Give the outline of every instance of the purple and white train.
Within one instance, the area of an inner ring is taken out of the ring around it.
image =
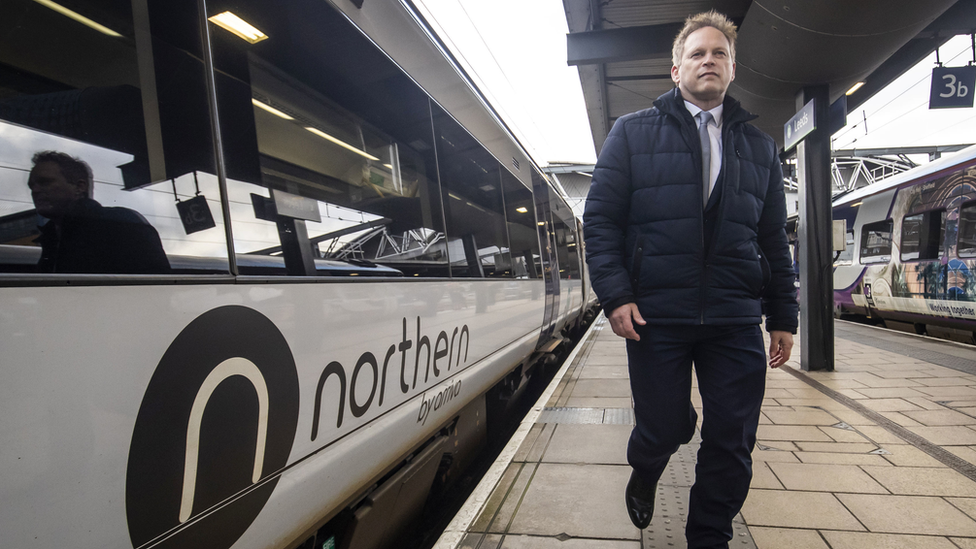
[[[976,331],[976,178],[976,147],[969,148],[845,195],[833,202],[833,219],[846,221],[846,248],[834,262],[834,316],[855,315],[880,319],[895,327],[971,342]]]

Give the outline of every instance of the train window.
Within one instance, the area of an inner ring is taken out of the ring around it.
[[[892,244],[892,220],[888,220],[864,225],[861,231],[860,261],[865,264],[872,263],[886,263],[890,261],[890,257]]]
[[[581,278],[575,229],[576,224],[572,210],[555,194],[550,195],[550,204],[552,208],[553,230],[558,261],[560,278],[566,279],[577,280]]]
[[[946,226],[946,210],[937,210],[904,217],[902,221],[900,256],[902,261],[933,259],[939,258],[944,251],[944,245]]]
[[[532,192],[514,176],[506,170],[502,170],[502,182],[507,223],[511,246],[512,268],[515,278],[538,278],[542,275],[539,266],[541,261],[538,236]]]
[[[500,164],[487,151],[456,122],[442,110],[435,106],[434,123],[438,155],[438,162],[449,241],[448,246],[452,275],[470,277],[511,277],[511,255],[507,239],[505,215],[502,203]]]
[[[958,255],[965,257],[972,257],[976,256],[976,202],[971,202],[963,205],[960,209],[958,230],[957,251]]]
[[[5,0],[0,3],[0,272],[40,272],[106,274],[227,273],[228,266],[211,135],[196,2],[74,0],[59,10],[31,0]]]
[[[855,241],[854,238],[854,233],[853,229],[848,229],[845,236],[846,248],[837,255],[837,257],[833,263],[836,266],[847,265],[851,265],[853,260],[854,248]]]
[[[221,124],[235,124],[238,155],[249,155],[255,170],[229,181],[235,244],[241,274],[358,274],[422,276],[448,276],[448,257],[434,149],[430,105],[427,95],[345,18],[325,1],[296,0],[281,4],[253,1],[207,3],[214,15],[229,9],[269,37],[253,45],[217,27],[212,28],[217,71],[229,77],[217,82],[218,95],[226,98],[220,108]]]

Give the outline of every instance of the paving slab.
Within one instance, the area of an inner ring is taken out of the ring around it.
[[[958,549],[947,537],[935,536],[901,535],[849,532],[825,531],[821,534],[830,544],[831,549]]]
[[[764,411],[764,415],[770,419],[774,424],[781,425],[832,425],[837,423],[837,419],[828,412],[821,410],[804,410]]]
[[[872,532],[915,534],[924,534],[940,536],[955,536],[976,537],[976,522],[942,498],[936,497],[908,496],[889,496],[862,494],[838,494],[837,496],[851,513]],[[845,530],[854,530],[850,528],[838,528]]]
[[[803,463],[814,464],[860,465],[893,466],[884,456],[875,454],[866,454],[860,453],[856,454],[842,453],[814,452],[795,452],[795,456]]]
[[[559,424],[556,428],[541,461],[548,463],[579,463],[602,464],[627,465],[626,451],[629,438],[633,428],[629,425],[587,425]]]
[[[820,492],[804,492],[769,490],[751,490],[741,512],[747,525],[859,531],[865,529],[857,519],[833,494]]]
[[[629,379],[629,372],[627,366],[597,366],[589,364],[583,368],[579,374],[579,379]]]
[[[816,530],[809,530],[790,528],[749,527],[758,549],[830,549]]]
[[[630,466],[551,464],[543,463],[538,466],[532,481],[523,496],[521,503],[508,531],[515,534],[525,534],[547,536],[556,536],[564,533],[573,537],[639,540],[639,530],[630,523],[622,495],[631,473]]]
[[[629,379],[581,379],[576,382],[575,387],[572,391],[571,396],[576,398],[583,397],[599,397],[604,398],[608,397],[627,398],[631,398],[631,392]]]
[[[622,367],[626,368],[628,364],[626,354],[615,353],[611,354],[609,353],[604,355],[592,354],[591,355],[587,362],[587,367],[611,366],[618,367]]]
[[[554,537],[549,537],[508,535],[504,538],[499,549],[640,549],[640,541],[581,539],[562,539]]]
[[[857,466],[834,464],[788,463],[771,463],[769,466],[786,490],[828,492],[844,492],[886,494],[890,492],[881,483]]]
[[[582,407],[605,408],[632,408],[632,399],[629,397],[614,397],[610,398],[602,397],[571,397],[566,400],[566,407]]]
[[[963,497],[976,497],[976,482],[953,470],[945,467],[932,468],[918,467],[884,467],[864,466],[863,470],[893,494],[910,495],[956,496]],[[858,491],[863,493],[867,491]]]
[[[959,445],[963,446],[976,445],[976,430],[965,426],[909,426],[909,430],[936,445],[941,446],[950,446]]]
[[[970,416],[953,410],[944,409],[937,410],[903,411],[903,414],[920,423],[926,426],[953,426],[976,425],[976,418]]]
[[[832,440],[829,436],[815,426],[773,425],[760,425],[757,434],[757,438],[762,441],[803,441],[828,442]]]

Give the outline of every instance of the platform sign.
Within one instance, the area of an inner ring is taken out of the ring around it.
[[[216,225],[208,204],[206,198],[202,195],[198,195],[190,199],[177,202],[176,206],[186,233],[188,235],[200,231],[215,227]]]
[[[277,211],[277,215],[316,222],[321,222],[321,217],[318,204],[316,200],[276,190],[272,190],[272,196]]]
[[[933,69],[929,108],[933,109],[944,108],[971,108],[974,104],[974,87],[976,87],[976,66],[966,66],[964,67],[938,67]]]
[[[814,101],[811,99],[808,103],[803,106],[790,120],[784,127],[784,150],[788,150],[792,148],[816,128]]]

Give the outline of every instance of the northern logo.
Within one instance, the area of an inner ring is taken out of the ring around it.
[[[257,516],[274,491],[278,476],[270,476],[285,466],[295,437],[299,410],[299,383],[294,359],[283,335],[269,319],[252,309],[240,306],[223,306],[204,313],[185,327],[163,355],[147,388],[135,424],[129,452],[126,479],[126,511],[131,541],[135,548],[154,541],[154,547],[225,549],[234,544]]]

